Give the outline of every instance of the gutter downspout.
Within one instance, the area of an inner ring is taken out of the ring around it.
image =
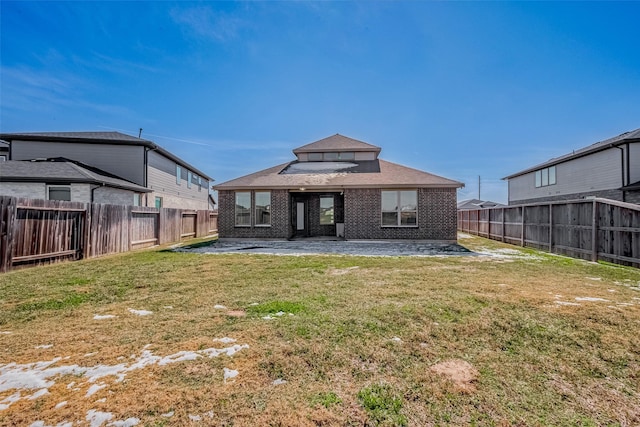
[[[625,149],[619,146],[612,146],[615,148],[619,149],[621,154],[621,188],[625,186]],[[622,195],[622,201],[624,202],[626,201],[625,190],[621,189]],[[627,156],[627,161],[628,159],[628,154]],[[628,143],[627,146],[628,148]]]
[[[90,202],[93,203],[94,203],[94,198],[95,200],[94,194],[95,190],[96,190],[105,186],[105,183],[102,183],[102,185],[98,185],[91,189],[91,193]]]

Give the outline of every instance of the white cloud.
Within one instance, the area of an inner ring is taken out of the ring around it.
[[[197,36],[220,41],[227,41],[236,37],[240,29],[245,26],[244,21],[220,11],[215,11],[209,6],[199,6],[190,8],[175,8],[171,10],[171,18],[178,24],[184,27],[190,32]]]

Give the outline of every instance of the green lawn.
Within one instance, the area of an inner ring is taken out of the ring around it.
[[[22,270],[0,275],[0,425],[30,425],[37,420],[48,426],[68,422],[84,425],[139,419],[139,425],[336,426],[414,425],[621,426],[640,425],[640,270],[574,260],[473,237],[459,240],[467,249],[492,251],[502,257],[396,258],[333,256],[202,255],[154,250]],[[211,348],[227,348],[228,354],[218,354]]]

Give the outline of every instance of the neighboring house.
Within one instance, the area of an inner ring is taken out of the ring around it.
[[[509,205],[518,204],[592,197],[599,197],[640,204],[640,128],[597,143],[503,178],[508,181]]]
[[[0,162],[3,161],[9,160],[9,145],[7,142],[0,140]]]
[[[337,134],[295,149],[296,160],[214,186],[218,193],[218,229],[220,238],[268,238],[283,239],[297,237],[339,236],[348,239],[406,239],[456,241],[456,190],[464,185],[459,182],[379,159],[380,147]]]
[[[496,202],[488,201],[484,201],[477,199],[471,199],[467,200],[464,200],[457,203],[457,210],[471,210],[489,208],[506,206]]]
[[[126,205],[139,205],[145,194],[152,191],[146,188],[119,178],[95,168],[62,158],[33,161],[4,161],[0,167],[0,195],[5,196],[20,197],[36,199],[72,201],[76,202],[117,204]]]
[[[151,190],[145,194],[140,205],[147,206],[209,210],[209,189],[211,178],[191,165],[151,141],[116,132],[49,132],[47,133],[22,133],[0,134],[0,138],[9,142],[9,160],[30,160],[34,159],[63,157],[100,169],[120,178]]]

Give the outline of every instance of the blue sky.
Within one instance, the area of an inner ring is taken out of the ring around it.
[[[600,140],[640,127],[640,2],[144,2],[14,2],[0,1],[0,132],[117,130],[151,139],[222,182],[293,159],[292,148],[338,133],[383,147],[381,158],[465,182],[458,199],[477,197],[477,177],[482,176],[482,198],[506,203],[507,193],[504,176]]]

